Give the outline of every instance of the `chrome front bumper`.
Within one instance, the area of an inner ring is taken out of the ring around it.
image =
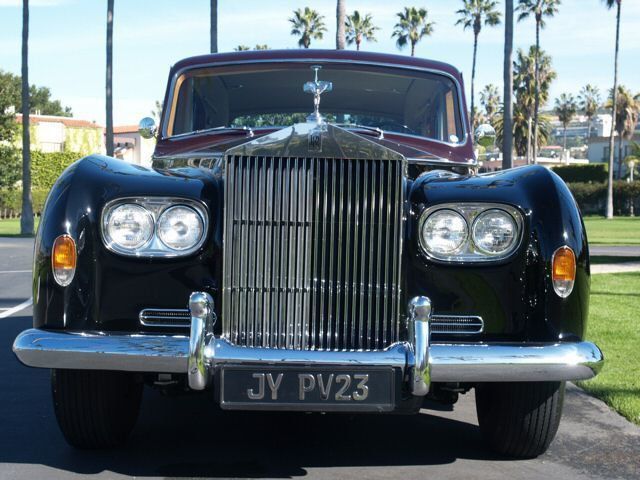
[[[313,351],[239,347],[213,335],[214,318],[211,296],[201,293],[194,293],[189,300],[192,318],[190,336],[178,335],[123,334],[95,332],[69,332],[34,329],[25,330],[15,340],[13,350],[21,362],[28,366],[45,368],[107,370],[166,373],[187,373],[191,389],[200,390],[206,388],[217,368],[230,364],[236,365],[359,366],[387,366],[399,369],[408,376],[411,392],[419,397],[428,393],[431,382],[502,382],[583,380],[594,377],[604,363],[602,352],[591,342],[531,343],[512,344],[502,343],[480,344],[429,344],[430,301],[425,297],[414,298],[409,306],[411,341],[397,343],[381,351]]]

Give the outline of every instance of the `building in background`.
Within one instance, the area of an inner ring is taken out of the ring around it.
[[[155,139],[145,139],[139,134],[137,125],[131,125],[127,126],[118,126],[114,127],[114,157],[139,165],[150,167],[153,153],[155,146]]]
[[[90,121],[67,117],[30,114],[31,146],[32,150],[36,150],[44,152],[61,152],[65,151],[76,152],[82,155],[87,155],[96,153],[105,154],[103,127]],[[22,126],[22,114],[16,114],[16,122]]]

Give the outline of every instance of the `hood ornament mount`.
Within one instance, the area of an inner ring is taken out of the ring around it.
[[[311,68],[314,72],[314,81],[306,82],[303,88],[304,92],[314,94],[314,112],[307,117],[307,121],[314,123],[321,124],[325,121],[319,111],[320,102],[320,98],[323,93],[332,91],[333,87],[332,82],[328,81],[318,81],[318,73],[322,66],[318,65],[312,65]]]

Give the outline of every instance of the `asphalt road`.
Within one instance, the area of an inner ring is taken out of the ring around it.
[[[613,246],[597,245],[593,245],[589,248],[591,256],[608,256],[631,257],[640,257],[640,246],[636,245],[622,246]]]
[[[27,308],[0,319],[0,478],[71,478],[81,476],[101,478],[203,478],[283,478],[306,477],[313,479],[414,478],[533,479],[640,478],[640,428],[633,425],[572,385],[568,386],[564,414],[559,433],[548,453],[534,460],[514,461],[498,457],[487,450],[479,435],[472,393],[461,398],[453,411],[424,410],[419,416],[370,416],[285,414],[221,413],[207,394],[166,397],[151,389],[145,392],[140,419],[127,447],[118,451],[82,452],[74,450],[65,443],[57,427],[51,404],[48,371],[23,367],[10,351],[13,338],[31,323],[31,308]],[[32,240],[0,238],[0,308],[8,308],[28,300],[31,258]]]

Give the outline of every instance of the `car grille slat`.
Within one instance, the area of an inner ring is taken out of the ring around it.
[[[226,181],[224,227],[224,258],[222,313],[223,336],[233,343],[243,346],[310,350],[381,350],[398,340],[399,324],[401,238],[403,217],[403,160],[377,160],[320,158],[241,156],[231,155],[226,158]]]

